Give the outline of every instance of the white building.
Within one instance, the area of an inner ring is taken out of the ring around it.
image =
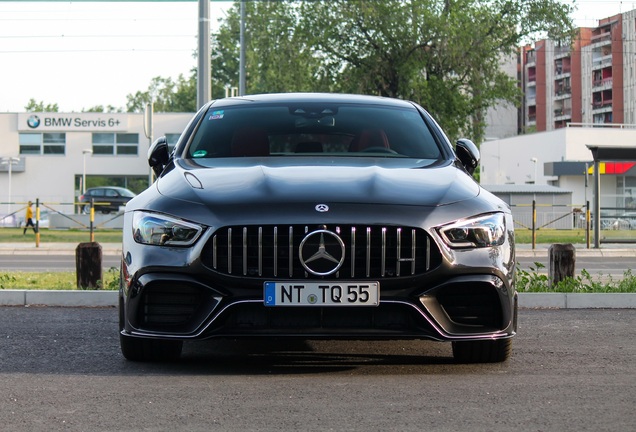
[[[72,204],[82,192],[84,176],[88,187],[92,184],[125,186],[147,186],[150,175],[147,157],[150,140],[144,133],[144,115],[135,113],[0,113],[0,202],[0,214],[7,213],[7,209],[23,207],[25,202],[38,200],[62,212],[73,212]],[[156,113],[153,117],[152,134],[154,138],[165,135],[171,144],[175,143],[191,117],[192,113]]]
[[[487,141],[481,145],[481,165],[480,180],[483,185],[521,185],[525,184],[552,185],[572,192],[572,206],[583,207],[587,201],[593,202],[593,155],[587,146],[611,146],[633,148],[636,144],[636,130],[635,126],[615,125],[611,127],[585,127],[570,124],[566,128],[550,131],[518,136],[506,139]],[[605,208],[607,214],[621,214],[631,207],[631,197],[636,197],[636,162],[621,162],[605,161],[600,163],[600,198],[601,216]]]

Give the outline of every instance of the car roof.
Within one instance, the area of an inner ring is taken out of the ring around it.
[[[86,189],[88,190],[101,189],[106,189],[123,190],[127,190],[126,188],[115,186],[99,186],[95,187],[93,187]]]
[[[95,190],[104,190],[108,189],[109,190],[113,190],[124,193],[130,193],[134,194],[134,192],[133,192],[128,189],[123,187],[113,186],[99,186],[97,187],[93,187],[86,189],[86,193],[87,192]]]
[[[210,101],[209,106],[215,107],[246,104],[296,103],[294,102],[311,103],[348,103],[370,105],[402,107],[408,107],[413,108],[413,103],[408,101],[392,98],[376,96],[351,94],[321,93],[273,93],[271,94],[261,94],[227,98]]]

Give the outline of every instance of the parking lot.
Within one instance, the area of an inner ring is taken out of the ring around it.
[[[356,341],[289,341],[259,342],[221,341],[187,345],[181,362],[170,364],[127,363],[119,352],[115,308],[71,308],[7,307],[0,309],[1,346],[0,353],[0,421],[5,430],[111,430],[237,430],[372,430],[571,431],[631,430],[636,421],[633,407],[636,402],[636,347],[633,342],[636,310],[522,310],[512,358],[507,363],[486,365],[453,364],[449,345],[424,341],[372,342]]]

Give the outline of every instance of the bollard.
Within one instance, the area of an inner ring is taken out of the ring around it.
[[[575,247],[571,244],[553,244],[548,248],[549,258],[549,278],[550,286],[553,287],[559,282],[568,277],[574,277],[575,267]]]
[[[100,244],[96,242],[90,242],[88,243],[79,243],[76,249],[76,265],[77,289],[99,289],[102,279],[102,249]]]

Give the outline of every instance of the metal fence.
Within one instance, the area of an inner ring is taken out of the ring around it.
[[[96,215],[95,206],[109,204],[98,202],[83,203],[77,202],[65,203],[41,202],[37,198],[33,203],[35,207],[33,213],[34,230],[36,234],[36,246],[39,246],[40,238],[40,228],[75,229],[84,229],[90,231],[90,241],[94,241],[94,230],[101,228],[121,228],[123,212],[103,214]],[[26,228],[26,210],[30,203],[20,202],[0,202],[0,206],[5,205],[10,206],[20,206],[15,210],[11,210],[4,214],[0,214],[0,228]],[[85,207],[88,211],[81,211]]]

